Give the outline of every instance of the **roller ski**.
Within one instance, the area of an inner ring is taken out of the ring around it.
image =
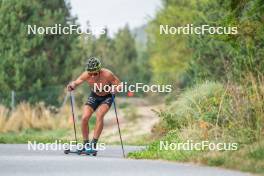
[[[97,154],[97,150],[91,149],[93,148],[87,148],[89,149],[79,150],[69,150],[71,149],[64,150],[65,155],[66,154],[73,153],[80,155],[89,155],[96,156]]]

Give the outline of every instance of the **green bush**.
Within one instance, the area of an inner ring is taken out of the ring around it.
[[[203,84],[199,84],[193,87],[188,89],[179,95],[178,99],[172,103],[168,108],[160,112],[159,115],[162,120],[162,124],[167,130],[167,131],[175,129],[183,129],[196,124],[201,124],[209,133],[215,131],[212,139],[217,138],[217,135],[226,140],[235,140],[240,143],[249,143],[261,139],[263,125],[264,89],[262,83],[256,83],[253,78],[244,86],[240,86],[229,84],[225,85],[215,82],[207,82]]]
[[[224,87],[222,84],[214,82],[206,82],[208,83],[198,85],[183,92],[176,101],[173,102],[166,110],[161,112],[160,115],[165,123],[169,129],[181,128],[187,125],[196,120],[202,120],[207,121],[211,123],[216,123],[217,117],[219,118],[220,104],[226,106],[227,102],[225,97],[223,97],[224,91]]]

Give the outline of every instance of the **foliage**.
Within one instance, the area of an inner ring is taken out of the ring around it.
[[[147,28],[148,36],[148,50],[150,57],[150,62],[153,74],[152,81],[160,83],[171,83],[178,82],[182,73],[186,70],[189,61],[191,56],[191,48],[186,47],[188,40],[187,35],[180,35],[160,34],[160,25],[179,26],[183,26],[187,24],[191,24],[193,22],[194,16],[196,16],[198,12],[196,10],[196,0],[187,1],[175,0],[173,1],[164,1],[164,7],[159,10],[156,16],[148,25],[148,30]]]
[[[33,96],[27,97],[27,101],[34,103],[43,100],[43,95],[36,93],[44,88],[57,85],[65,84],[71,77],[71,72],[74,66],[80,57],[77,51],[78,49],[78,35],[54,35],[28,34],[27,25],[34,25],[41,27],[53,26],[56,24],[60,24],[63,26],[68,26],[75,23],[75,18],[71,17],[69,10],[70,8],[68,4],[66,4],[64,0],[46,1],[36,0],[38,1],[16,0],[9,1],[1,0],[0,9],[0,22],[2,27],[0,31],[0,79],[1,99],[9,97],[10,91],[26,91]],[[50,104],[58,104],[56,97],[46,102]]]
[[[185,86],[206,80],[221,81],[226,81],[230,80],[242,82],[249,72],[256,76],[263,74],[264,68],[264,64],[263,60],[264,52],[263,48],[264,42],[264,23],[263,19],[264,7],[261,0],[245,1],[214,0],[216,1],[201,0],[195,1],[163,0],[163,6],[158,12],[154,19],[148,25],[148,34],[149,38],[148,45],[148,49],[150,56],[150,62],[153,74],[152,81],[156,81],[164,83],[172,83],[181,86]],[[212,35],[208,34],[202,35],[180,35],[160,34],[160,24],[172,26],[184,26],[188,24],[193,24],[193,26],[200,26],[205,24],[211,26],[238,27],[238,35]]]
[[[218,0],[214,1],[211,1],[201,6],[196,7],[201,13],[196,16],[194,25],[198,25],[207,24],[213,26],[236,26],[238,29],[238,35],[232,35],[193,35],[189,41],[189,47],[193,48],[193,54],[187,73],[193,83],[201,80],[208,79],[213,80],[228,81],[232,80],[238,82],[242,82],[250,72],[256,77],[259,75],[263,75],[264,71],[264,52],[263,48],[264,44],[264,21],[263,17],[264,13],[264,9],[263,2],[259,0],[247,1],[229,1],[227,0],[223,1]]]
[[[216,123],[216,121],[223,118],[221,113],[220,115],[219,113],[221,106],[227,106],[226,97],[223,97],[224,91],[224,86],[219,83],[212,82],[208,82],[200,85],[196,85],[193,87],[188,89],[179,95],[178,99],[171,104],[168,108],[160,113],[164,123],[165,123],[168,130],[177,128],[181,128],[189,124],[190,121],[197,120],[202,120],[207,121],[211,123]]]
[[[215,82],[208,82],[204,84],[200,84],[186,90],[166,109],[159,113],[163,127],[168,132],[162,137],[150,144],[146,150],[129,154],[130,157],[137,158],[161,159],[183,161],[192,161],[213,166],[223,166],[229,168],[233,168],[252,172],[263,173],[263,147],[264,111],[263,107],[264,97],[264,92],[263,81],[257,82],[252,75],[243,86],[238,86],[234,84],[223,85]],[[209,141],[215,143],[238,143],[238,150],[230,151],[191,150],[160,150],[160,141],[168,141],[168,143],[175,143],[191,141],[194,143],[204,141]]]

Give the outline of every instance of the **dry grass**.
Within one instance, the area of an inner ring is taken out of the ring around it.
[[[62,128],[70,128],[71,126],[72,121],[70,120],[71,116],[70,108],[66,106],[60,109],[55,113],[48,109],[50,108],[45,107],[43,103],[39,103],[35,105],[34,106],[24,102],[24,103],[19,104],[14,111],[11,111],[5,107],[1,105],[0,108],[0,132],[4,133],[7,132],[18,132],[27,129],[33,129],[42,130]]]
[[[4,106],[0,105],[0,132],[1,132],[5,131],[3,130],[5,127],[5,125],[7,121],[8,113],[8,108],[7,110]]]

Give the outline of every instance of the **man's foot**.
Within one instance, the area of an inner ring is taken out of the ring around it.
[[[98,139],[93,138],[90,145],[92,149],[96,150],[97,149],[97,145]]]
[[[93,154],[97,152],[97,151],[92,148],[87,148],[85,151],[85,153],[89,154]]]
[[[96,150],[97,146],[97,143],[98,139],[93,139],[89,145],[87,145],[89,146],[85,148],[85,152],[88,154],[94,154],[98,151]]]
[[[90,148],[90,145],[89,140],[84,140],[83,145],[82,151],[87,151],[85,150]]]

